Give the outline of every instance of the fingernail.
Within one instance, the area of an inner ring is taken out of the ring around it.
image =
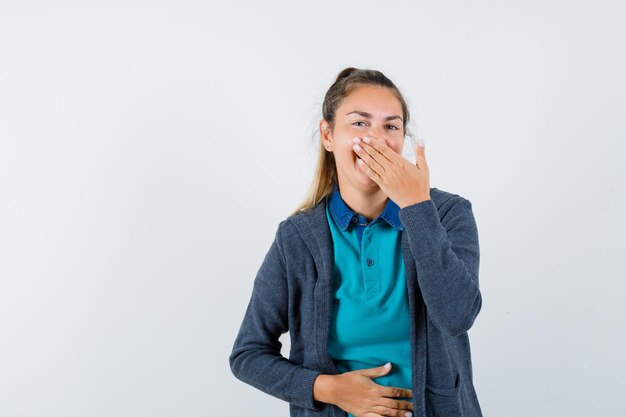
[[[370,142],[370,138],[366,136],[366,137],[363,138],[363,140],[364,142],[369,144]]]
[[[405,417],[412,417],[412,413],[410,412],[406,412],[405,415]]]
[[[391,365],[391,363],[389,362],[384,365],[385,368],[389,368]]]
[[[424,138],[417,138],[417,143],[419,147],[423,147],[425,146],[425,142]]]
[[[358,143],[360,142],[360,138],[356,137],[354,137],[353,140],[354,143]]]

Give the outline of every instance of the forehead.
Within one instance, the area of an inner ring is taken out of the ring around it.
[[[342,117],[349,111],[354,110],[359,110],[371,113],[385,115],[391,115],[393,114],[402,115],[402,107],[399,101],[393,92],[389,88],[378,86],[365,85],[355,87],[342,101],[339,107],[343,113],[339,112]]]

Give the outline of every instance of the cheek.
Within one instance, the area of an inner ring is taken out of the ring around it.
[[[336,149],[340,152],[345,154],[346,153],[354,153],[356,154],[353,149],[354,142],[353,141],[353,137],[357,135],[353,135],[351,136],[347,136],[343,137],[337,142],[336,143]]]
[[[336,155],[334,155],[345,163],[352,163],[354,159],[356,159],[358,155],[356,151],[353,148],[354,143],[352,141],[352,137],[350,139],[343,141],[335,147],[335,151]]]

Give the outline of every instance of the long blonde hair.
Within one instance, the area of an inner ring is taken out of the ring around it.
[[[410,117],[407,103],[402,94],[392,81],[381,72],[376,70],[349,67],[340,71],[335,81],[326,92],[322,106],[322,116],[329,124],[332,132],[335,125],[335,113],[344,98],[348,96],[355,87],[363,85],[376,85],[388,88],[395,94],[401,105],[403,114],[403,125],[405,136],[407,132],[407,127]],[[312,182],[304,200],[291,214],[309,211],[319,203],[332,192],[334,186],[337,182],[337,172],[333,152],[326,150],[320,138],[318,145],[318,154],[316,168]]]

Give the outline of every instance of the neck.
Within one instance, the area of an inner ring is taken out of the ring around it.
[[[378,186],[369,187],[364,185],[357,187],[339,181],[339,191],[342,198],[348,207],[357,213],[365,217],[369,222],[379,216],[383,211],[387,203],[388,197]]]

